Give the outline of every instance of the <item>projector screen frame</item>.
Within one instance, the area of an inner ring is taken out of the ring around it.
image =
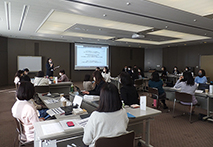
[[[100,69],[102,69],[106,66],[92,66],[89,68],[84,67],[86,68],[76,68],[77,60],[77,52],[76,45],[85,45],[96,46],[96,47],[98,46],[107,47],[107,53],[106,57],[107,61],[107,65],[106,65],[109,69],[110,67],[110,46],[106,44],[101,44],[89,43],[75,42],[74,45],[74,58],[73,62],[74,60],[73,65],[74,71],[93,71],[97,68],[95,67],[100,67]]]

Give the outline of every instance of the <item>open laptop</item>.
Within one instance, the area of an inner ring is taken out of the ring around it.
[[[80,96],[84,96],[85,94],[81,92],[80,88],[77,86],[75,86]]]

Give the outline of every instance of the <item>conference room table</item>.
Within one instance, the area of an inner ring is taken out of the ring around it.
[[[195,91],[195,96],[200,106],[199,107],[206,110],[207,116],[202,119],[206,119],[210,121],[213,121],[213,119],[209,118],[211,117],[211,113],[213,113],[213,94],[207,93],[202,92],[202,93],[199,91]],[[180,91],[182,89],[177,89],[173,87],[163,87],[164,91],[165,89],[166,95],[166,96],[169,100],[174,101],[175,97],[175,93],[176,91]]]
[[[34,147],[49,147],[51,144],[51,147],[60,146],[65,146],[60,144],[64,143],[69,144],[73,143],[76,144],[82,143],[82,139],[84,131],[82,127],[72,128],[64,130],[62,129],[58,129],[60,130],[51,134],[46,134],[44,130],[44,126],[50,126],[50,127],[57,124],[61,124],[61,122],[68,120],[72,120],[76,122],[84,120],[80,118],[80,115],[76,115],[72,114],[73,115],[55,115],[56,119],[39,122],[35,123],[35,124]],[[128,127],[130,126],[134,126],[140,124],[144,125],[145,127],[145,133],[144,140],[141,139],[140,142],[146,146],[151,146],[150,143],[150,120],[152,120],[155,116],[160,114],[162,112],[160,111],[152,108],[146,107],[146,110],[142,110],[139,108],[134,109],[127,106],[125,106],[126,111],[136,117],[134,118],[129,118],[129,122]],[[87,99],[83,99],[81,107],[82,108],[87,110],[87,107],[91,112],[88,113],[90,113],[96,109],[98,105],[97,100]],[[50,99],[49,97],[39,94],[40,99],[44,102],[48,108],[54,108],[61,107],[61,102],[50,104],[45,103],[45,100]],[[72,101],[75,95],[73,92],[70,96],[70,100]],[[57,100],[60,98],[58,97],[54,98],[52,98]],[[60,128],[60,125],[58,127]]]

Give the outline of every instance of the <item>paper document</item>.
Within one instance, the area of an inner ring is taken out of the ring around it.
[[[43,100],[46,104],[50,104],[57,103],[60,101],[57,99],[49,99],[47,100]]]
[[[47,113],[51,116],[58,114],[64,114],[66,112],[59,107],[57,108],[55,108],[47,110]]]
[[[44,135],[48,135],[56,133],[59,133],[64,131],[61,125],[57,122],[58,123],[49,123],[41,125],[42,130]]]
[[[88,118],[82,119],[76,123],[80,124],[78,125],[80,126],[84,128],[85,128],[86,125],[89,119],[89,116]]]
[[[195,90],[195,93],[203,93],[203,90]]]
[[[92,95],[84,95],[84,99],[99,100],[100,98],[100,96]]]

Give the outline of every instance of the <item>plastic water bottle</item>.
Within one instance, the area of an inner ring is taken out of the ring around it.
[[[124,109],[125,104],[123,100],[122,101],[122,106]]]
[[[209,87],[209,93],[212,94],[213,92],[213,82],[211,80]]]
[[[71,87],[71,91],[73,94],[74,90],[74,85],[72,83]]]

